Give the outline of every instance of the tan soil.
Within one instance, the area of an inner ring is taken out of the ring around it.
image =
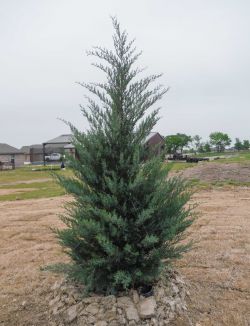
[[[193,249],[182,258],[176,265],[181,274],[186,278],[190,288],[190,296],[188,302],[189,310],[188,315],[193,324],[199,326],[218,326],[222,325],[229,326],[250,326],[250,188],[243,187],[232,190],[219,190],[203,191],[195,195],[195,200],[200,203],[200,210],[201,214],[190,229],[188,239],[195,241]],[[175,325],[189,325],[186,319],[180,318]]]
[[[238,182],[250,182],[250,164],[234,163],[229,163],[227,164],[223,163],[207,162],[199,163],[195,166],[182,171],[181,172],[182,176],[188,179],[198,179],[201,181],[223,181],[232,180]]]
[[[4,195],[17,194],[24,192],[26,192],[36,190],[35,188],[19,188],[17,189],[0,189],[0,196]]]
[[[199,217],[189,231],[188,237],[196,241],[195,248],[176,264],[189,286],[190,296],[188,300],[188,316],[178,318],[173,325],[216,325],[247,326],[250,322],[250,295],[249,291],[250,283],[250,218],[250,189],[237,188],[233,190],[219,190],[203,191],[197,194],[195,199],[200,202],[200,210],[203,215]],[[52,225],[58,227],[63,226],[56,215],[62,211],[61,205],[65,202],[66,197],[11,202],[0,202],[0,302],[0,326],[29,326],[48,325],[48,308],[46,299],[49,289],[60,276],[47,272],[41,271],[40,268],[50,263],[68,260],[49,229]]]

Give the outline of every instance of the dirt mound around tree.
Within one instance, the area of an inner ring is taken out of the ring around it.
[[[140,325],[150,326],[159,325],[159,326],[170,325],[176,315],[185,315],[187,310],[186,305],[185,298],[188,293],[185,288],[185,284],[180,276],[174,271],[166,270],[160,281],[153,286],[153,293],[149,296],[143,296],[136,290],[132,290],[114,295],[105,296],[93,294],[88,297],[83,297],[83,293],[84,289],[81,285],[77,286],[65,281],[61,282],[56,282],[51,289],[50,301],[49,302],[50,321],[49,325],[54,326],[70,325],[75,326],[91,325],[95,326]]]

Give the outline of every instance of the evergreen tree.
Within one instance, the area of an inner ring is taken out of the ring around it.
[[[161,75],[154,75],[140,79],[138,75],[141,71],[133,66],[141,54],[137,54],[132,42],[127,41],[127,33],[121,31],[117,19],[112,19],[115,31],[113,38],[114,52],[98,46],[88,53],[100,59],[105,63],[95,63],[94,65],[103,71],[107,78],[105,83],[89,84],[80,84],[86,89],[96,96],[98,101],[88,98],[88,104],[82,108],[83,115],[87,118],[90,127],[87,132],[81,132],[69,123],[74,136],[73,142],[77,152],[77,158],[68,157],[75,176],[71,178],[57,176],[60,183],[74,199],[66,208],[66,213],[62,218],[68,228],[57,230],[57,236],[72,259],[73,266],[70,270],[71,276],[85,284],[87,290],[110,293],[144,284],[152,284],[159,276],[164,266],[187,250],[188,245],[179,244],[185,230],[192,222],[192,207],[185,206],[191,196],[186,183],[177,178],[167,179],[168,170],[158,157],[149,157],[147,148],[143,145],[146,137],[158,121],[158,108],[145,116],[146,111],[162,97],[166,91],[160,86],[151,86]]]

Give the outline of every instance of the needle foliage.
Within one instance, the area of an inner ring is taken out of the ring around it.
[[[112,51],[101,47],[96,47],[88,53],[99,60],[93,65],[105,73],[107,80],[103,83],[80,84],[94,96],[87,98],[87,104],[81,108],[83,115],[88,119],[89,127],[88,132],[81,132],[70,124],[74,138],[73,143],[77,152],[77,158],[69,157],[70,166],[75,174],[74,178],[58,177],[59,182],[74,199],[67,207],[63,220],[67,227],[62,230],[57,230],[57,235],[71,257],[73,262],[73,277],[84,284],[89,291],[113,293],[117,291],[152,283],[157,280],[164,266],[174,259],[179,257],[188,247],[179,243],[185,230],[192,222],[192,210],[186,205],[190,198],[190,193],[185,182],[177,178],[167,179],[168,170],[160,158],[149,154],[150,149],[145,144],[145,140],[158,121],[159,108],[148,110],[165,94],[166,89],[155,83],[161,75],[155,75],[139,78],[141,70],[135,66],[140,55],[134,47],[134,41],[129,41],[126,31],[121,31],[119,23],[113,18],[114,33],[113,38],[114,49]]]

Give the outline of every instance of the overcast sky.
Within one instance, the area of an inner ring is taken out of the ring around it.
[[[233,138],[250,139],[250,0],[97,0],[0,0],[0,141],[17,147],[43,142],[64,133],[69,133],[69,129],[57,117],[69,120],[83,131],[87,126],[80,113],[79,104],[84,102],[85,90],[74,82],[79,81],[97,81],[101,78],[99,72],[89,64],[93,61],[84,52],[95,45],[112,46],[112,26],[109,16],[115,14],[131,38],[136,38],[137,49],[144,51],[139,63],[148,67],[147,73],[163,73],[162,83],[166,86],[170,86],[170,90],[161,102],[162,109],[161,114],[162,118],[155,129],[164,135],[181,132],[192,135],[200,134],[205,140],[212,131],[225,131]]]

